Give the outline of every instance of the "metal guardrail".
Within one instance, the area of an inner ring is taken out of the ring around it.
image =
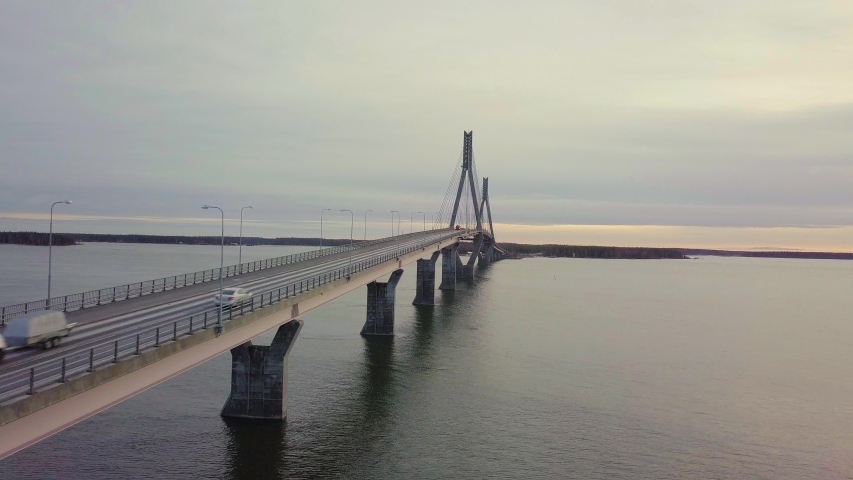
[[[220,267],[197,272],[111,287],[80,293],[0,307],[0,326],[4,326],[9,319],[43,310],[60,310],[66,312],[78,310],[93,306],[120,301],[169,290],[217,280],[220,278]],[[224,278],[257,271],[348,251],[351,245],[327,248],[224,267]],[[362,241],[353,244],[352,248],[356,249],[389,241],[389,239],[405,239],[425,232],[418,232],[369,241]]]
[[[98,368],[137,355],[146,350],[159,347],[163,343],[176,340],[201,329],[209,328],[217,323],[219,308],[215,307],[178,320],[166,321],[154,327],[150,326],[112,341],[99,344],[90,348],[36,364],[30,368],[0,375],[0,403],[26,394],[31,395],[40,388],[92,372]],[[310,290],[370,268],[416,250],[466,232],[452,231],[442,236],[403,247],[394,252],[386,253],[364,260],[281,287],[274,288],[252,296],[250,301],[223,311],[223,322],[264,307],[301,294]]]

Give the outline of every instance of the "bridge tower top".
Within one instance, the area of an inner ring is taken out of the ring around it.
[[[449,224],[450,229],[454,227],[462,198],[462,194],[467,182],[470,193],[470,200],[473,205],[477,231],[482,229],[482,207],[481,202],[478,196],[474,174],[475,167],[473,153],[473,131],[463,132],[463,142],[462,165],[456,197]],[[466,197],[465,202],[469,201]]]
[[[473,141],[472,139],[473,131],[468,132],[463,132],[464,136],[463,143],[463,171],[470,169],[472,164],[473,152],[472,145]]]

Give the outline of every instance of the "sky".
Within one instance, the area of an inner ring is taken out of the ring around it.
[[[390,210],[402,211],[402,229],[417,229],[417,211],[438,211],[460,155],[463,131],[472,130],[478,174],[488,176],[497,240],[513,242],[853,251],[853,1],[703,1],[377,2],[221,2],[217,1],[55,2],[4,0],[0,10],[0,230],[47,230],[50,203],[70,197],[74,204],[56,206],[55,231],[218,235],[219,219],[201,204],[222,205],[228,234],[237,234],[240,207],[248,204],[244,234],[264,236],[319,236],[319,212],[326,207],[325,236],[349,237],[350,216],[339,209],[353,209],[355,237],[363,233],[366,209],[368,237],[390,235]]]

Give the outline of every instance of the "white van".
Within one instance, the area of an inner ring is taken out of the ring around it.
[[[69,335],[72,329],[77,324],[68,324],[64,313],[55,311],[45,311],[17,318],[8,322],[4,332],[5,342],[9,347],[25,347],[39,345],[44,349],[48,349],[58,344],[61,339]]]

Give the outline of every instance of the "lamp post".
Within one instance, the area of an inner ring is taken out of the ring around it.
[[[419,212],[417,213],[423,214],[423,231],[425,231],[425,216],[426,212]]]
[[[327,211],[331,211],[331,209],[327,208],[321,210],[320,227],[321,225],[320,245],[320,250],[324,249],[323,248],[323,212]]]
[[[392,235],[393,238],[395,236],[394,221],[394,213],[397,213],[399,217],[399,212],[397,211],[392,210],[391,213],[391,225],[392,231],[391,229]]]
[[[349,212],[351,215],[351,241],[350,245],[349,268],[349,273],[351,276],[352,260],[352,255],[353,237],[354,215],[352,211],[348,209],[342,209],[341,212]]]
[[[217,324],[216,326],[217,334],[222,332],[222,328],[223,298],[222,294],[224,285],[224,211],[219,207],[208,205],[203,205],[201,209],[218,209],[221,214],[221,247],[220,270],[219,274],[220,278],[219,304]]]
[[[410,215],[410,233],[413,233],[413,214],[416,212],[412,211]]]
[[[371,210],[366,210],[364,216],[364,239],[366,242],[366,238],[367,220],[367,213],[370,212],[374,212]]]
[[[239,242],[239,247],[238,264],[240,269],[240,273],[242,273],[242,236],[243,214],[243,210],[247,209],[253,209],[253,206],[249,205],[241,208],[240,215],[240,219]]]
[[[47,300],[46,305],[49,309],[50,306],[51,292],[51,279],[52,257],[52,227],[53,209],[55,205],[60,204],[72,204],[72,200],[64,200],[62,201],[55,202],[51,205],[50,214],[49,241],[49,255],[48,278],[48,283]]]

